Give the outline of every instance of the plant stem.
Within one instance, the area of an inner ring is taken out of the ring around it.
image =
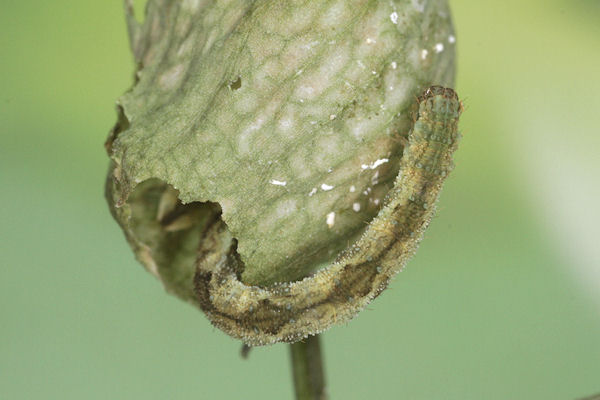
[[[297,400],[323,400],[327,399],[325,391],[325,383],[323,365],[320,346],[320,339],[319,335],[309,337],[303,341],[291,344],[290,351],[292,370],[295,392]]]

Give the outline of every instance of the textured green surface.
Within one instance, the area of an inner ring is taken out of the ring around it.
[[[433,84],[453,86],[454,34],[445,0],[425,2],[389,1],[314,1],[150,2],[144,25],[134,28],[134,51],[140,68],[134,88],[118,100],[130,125],[117,136],[112,146],[120,195],[124,202],[137,183],[156,177],[176,188],[182,201],[218,202],[223,211],[223,218],[238,241],[238,250],[246,266],[242,278],[249,284],[267,284],[298,279],[337,256],[375,215],[398,170],[398,160],[413,117],[409,111],[424,88]]]
[[[417,255],[382,297],[347,328],[334,329],[322,336],[329,392],[340,399],[510,399],[555,400],[574,399],[600,391],[600,288],[598,276],[598,184],[599,112],[600,10],[597,2],[582,0],[549,0],[489,2],[468,0],[451,2],[457,34],[458,66],[457,89],[467,104],[461,123],[463,134],[456,168],[443,192],[439,208]],[[0,182],[2,186],[0,206],[0,399],[293,399],[287,346],[253,350],[248,361],[239,359],[239,343],[214,329],[199,311],[162,292],[160,283],[140,267],[107,210],[101,187],[106,175],[106,153],[100,148],[116,118],[110,106],[130,83],[133,65],[127,44],[121,2],[25,1],[4,2],[0,18],[0,137]]]

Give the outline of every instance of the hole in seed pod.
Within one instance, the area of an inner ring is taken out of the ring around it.
[[[124,205],[129,210],[124,213],[131,215],[127,218],[119,216],[122,211],[113,208],[113,213],[117,215],[120,222],[127,225],[126,233],[139,260],[145,265],[147,270],[160,279],[170,292],[185,300],[193,300],[195,296],[193,289],[193,280],[199,255],[199,244],[211,238],[206,238],[208,229],[222,223],[223,230],[227,229],[221,219],[221,206],[216,202],[194,202],[183,204],[179,199],[179,192],[170,185],[158,179],[149,179],[138,184],[128,197]],[[109,190],[109,198],[113,197]]]
[[[239,75],[238,78],[234,81],[229,84],[229,88],[232,90],[237,90],[241,88],[242,82],[241,78]]]

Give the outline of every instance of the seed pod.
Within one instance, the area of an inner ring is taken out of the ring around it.
[[[446,1],[345,2],[248,1],[216,2],[150,0],[144,25],[138,25],[131,15],[129,22],[133,51],[139,67],[134,87],[118,100],[119,120],[106,143],[111,162],[107,183],[107,201],[139,260],[176,295],[201,307],[217,327],[251,345],[297,340],[352,317],[381,291],[414,251],[432,215],[442,182],[449,170],[458,135],[456,128],[461,105],[453,90],[430,85],[453,86],[454,38]]]

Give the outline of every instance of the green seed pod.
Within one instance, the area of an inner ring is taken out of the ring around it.
[[[458,140],[457,123],[462,106],[453,90],[434,85],[453,86],[455,38],[446,1],[239,1],[219,2],[150,0],[142,26],[129,14],[128,22],[134,56],[139,66],[133,88],[118,100],[119,119],[106,144],[111,161],[107,182],[107,197],[111,211],[123,229],[138,259],[175,295],[200,307],[217,327],[251,345],[297,340],[352,318],[386,287],[390,277],[402,268],[414,250],[432,216],[441,185],[452,165],[451,156]]]

